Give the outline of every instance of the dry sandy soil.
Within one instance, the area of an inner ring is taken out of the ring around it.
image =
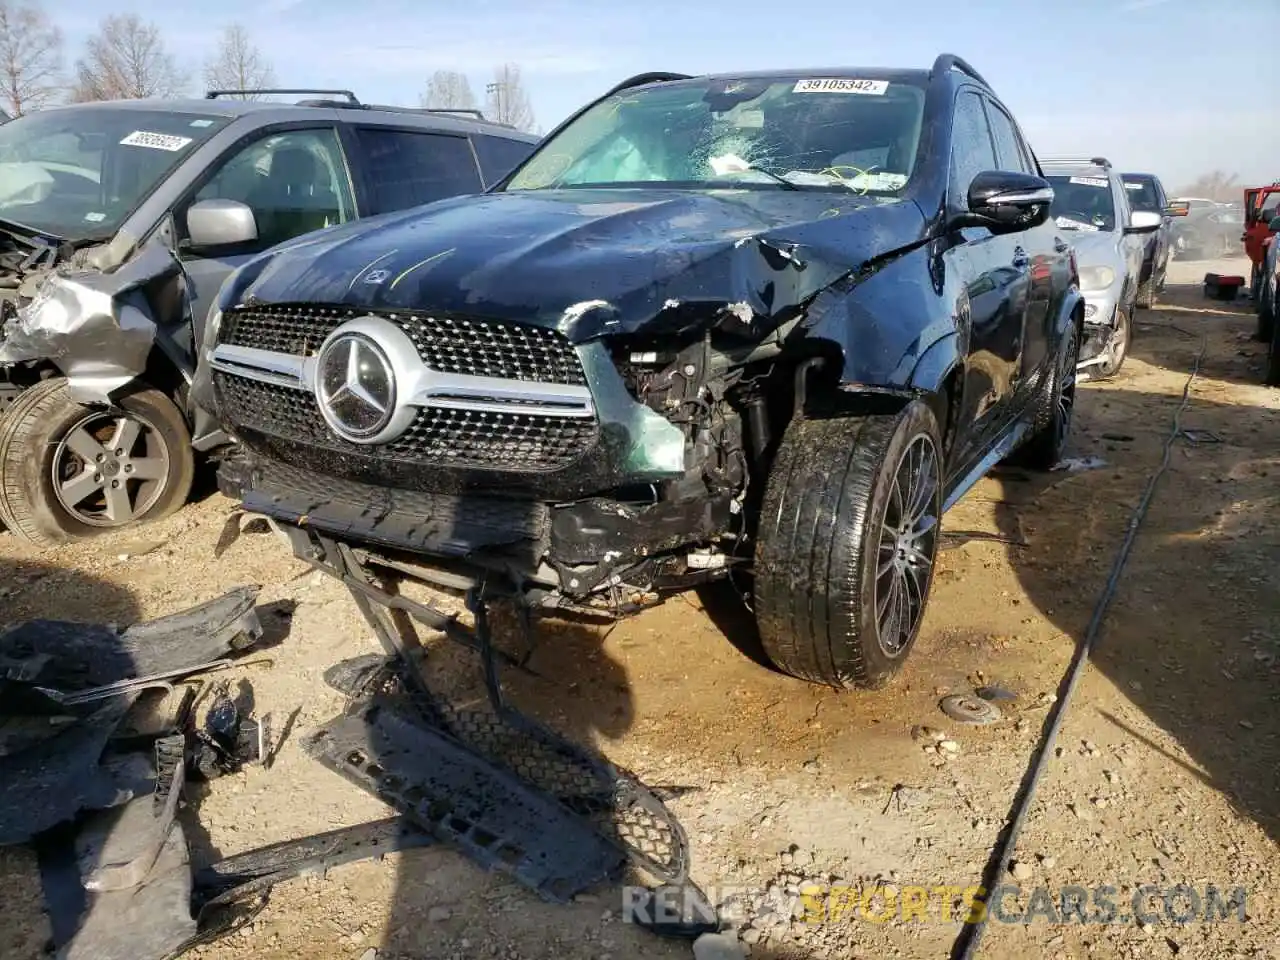
[[[1146,480],[1155,469],[1202,339],[1207,345],[1182,426],[1214,432],[1221,442],[1177,441],[1018,843],[1023,895],[1004,901],[1008,917],[1035,887],[1113,885],[1123,918],[1134,890],[1146,884],[1247,889],[1246,919],[1173,924],[1157,898],[1148,923],[994,922],[987,926],[981,956],[1280,958],[1276,847],[1280,822],[1280,392],[1261,386],[1261,348],[1246,337],[1254,319],[1247,305],[1215,304],[1202,298],[1197,282],[1210,263],[1176,263],[1160,307],[1139,314],[1133,354],[1116,380],[1083,387],[1071,454],[1105,459],[1103,468],[1038,476],[1009,472],[983,481],[945,520],[949,538],[920,642],[899,681],[874,693],[841,693],[792,681],[752,661],[749,632],[731,617],[710,618],[695,597],[683,597],[609,630],[544,621],[531,676],[506,678],[516,703],[655,784],[696,787],[672,803],[690,836],[698,882],[773,894],[772,914],[753,897],[740,929],[753,957],[944,957],[961,926],[932,896],[924,919],[872,921],[857,910],[823,925],[789,921],[785,887],[801,878],[895,889],[976,886],[1044,725],[1046,708],[1087,625]],[[384,806],[304,756],[297,737],[341,710],[341,699],[321,681],[327,664],[377,647],[344,591],[288,558],[274,537],[246,535],[218,560],[212,552],[230,504],[213,494],[139,535],[40,556],[0,532],[0,624],[40,616],[131,622],[173,611],[242,583],[263,584],[263,600],[296,600],[292,628],[270,669],[246,669],[259,708],[297,721],[276,765],[215,781],[186,811],[201,824],[200,860],[385,815]],[[567,907],[549,906],[445,849],[400,853],[279,886],[251,928],[195,951],[205,958],[688,957],[688,943],[664,941],[618,919],[621,894],[604,888]],[[0,958],[37,957],[48,934],[30,856],[0,850]],[[1016,693],[998,724],[962,727],[938,712],[939,696],[986,682]],[[957,753],[929,753],[911,735],[916,724],[940,728],[959,746]]]

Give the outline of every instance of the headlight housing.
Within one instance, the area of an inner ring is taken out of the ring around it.
[[[1105,290],[1116,280],[1116,273],[1114,269],[1104,266],[1081,267],[1079,271],[1081,290]]]

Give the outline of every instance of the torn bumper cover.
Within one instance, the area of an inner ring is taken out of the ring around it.
[[[160,244],[151,244],[110,273],[64,266],[46,276],[30,300],[0,326],[0,367],[27,362],[51,362],[67,377],[74,398],[81,402],[108,402],[112,393],[144,372],[157,336],[157,324],[189,320],[189,307],[185,275],[171,252]]]

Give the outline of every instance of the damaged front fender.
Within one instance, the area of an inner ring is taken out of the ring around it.
[[[161,323],[189,319],[189,299],[181,266],[167,248],[155,243],[111,273],[83,270],[57,270],[46,277],[29,303],[19,307],[0,329],[0,366],[29,362],[50,362],[67,377],[72,397],[80,403],[109,403],[112,394],[144,372]]]

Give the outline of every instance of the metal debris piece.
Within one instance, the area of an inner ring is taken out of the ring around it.
[[[100,688],[129,689],[143,681],[152,682],[201,672],[233,652],[251,647],[263,633],[255,608],[258,586],[244,586],[199,606],[148,622],[136,624],[121,633],[108,625],[54,620],[31,620],[0,634],[0,656],[16,661],[39,654],[48,658],[28,681],[46,693],[61,692],[63,702],[86,699]]]
[[[1197,429],[1182,429],[1181,434],[1185,439],[1194,444],[1209,443],[1219,443],[1223,442],[1223,438],[1214,432],[1209,430]]]
[[[1017,699],[1017,694],[1000,686],[992,684],[979,687],[975,691],[976,695],[983,700],[992,702],[1011,701]]]
[[[1081,472],[1106,466],[1108,462],[1098,457],[1084,457],[1082,458],[1068,458],[1060,461],[1051,467],[1051,471]]]
[[[958,722],[974,725],[986,725],[1002,719],[1001,711],[992,703],[979,697],[962,694],[954,694],[944,697],[939,703],[939,707],[946,716]]]
[[[304,749],[319,762],[396,807],[421,826],[454,845],[483,866],[506,872],[551,902],[566,902],[578,893],[619,873],[624,861],[620,853],[585,822],[551,799],[413,716],[413,707],[405,703],[395,710],[386,701],[357,707],[327,724],[304,742]]]

